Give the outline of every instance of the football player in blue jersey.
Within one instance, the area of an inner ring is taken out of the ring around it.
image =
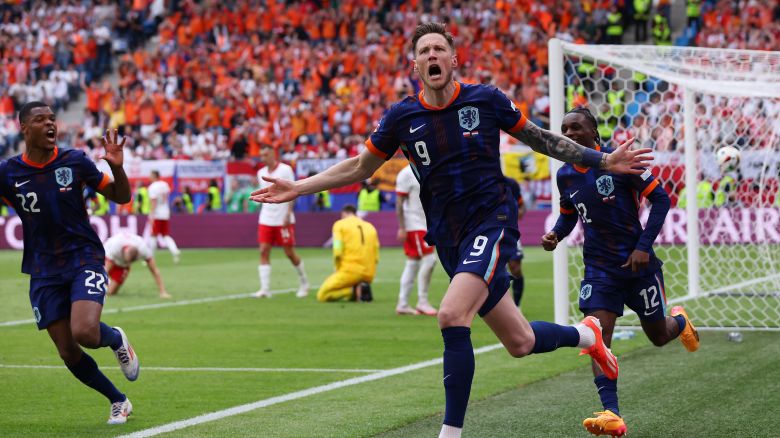
[[[95,165],[82,151],[57,149],[57,127],[55,115],[49,106],[41,102],[28,102],[19,111],[19,120],[27,151],[0,163],[0,197],[15,209],[22,221],[24,246],[22,271],[30,276],[30,299],[38,328],[47,330],[66,366],[74,376],[109,399],[111,404],[109,424],[125,423],[132,410],[131,403],[98,368],[97,364],[81,347],[92,348],[111,347],[127,379],[133,381],[139,376],[139,362],[122,328],[105,325],[100,319],[108,283],[104,265],[104,247],[90,224],[82,193],[84,186],[90,186],[108,199],[121,204],[130,201],[129,183],[122,166],[124,139],[118,143],[117,132],[108,133],[102,138],[106,160],[113,174],[113,179],[97,169]]]
[[[695,351],[699,344],[697,333],[682,306],[672,307],[669,317],[665,314],[666,300],[661,263],[651,247],[661,229],[670,206],[670,198],[648,169],[639,175],[623,175],[603,169],[581,167],[575,164],[566,164],[557,172],[557,182],[560,192],[560,215],[553,229],[542,237],[543,248],[550,251],[573,230],[579,217],[583,225],[585,235],[583,253],[585,269],[579,297],[579,306],[584,315],[598,318],[601,324],[603,341],[610,346],[616,319],[621,316],[626,305],[636,313],[647,336],[656,346],[661,346],[680,336],[682,342],[689,351]],[[624,420],[619,416],[616,378],[607,377],[594,361],[594,380],[604,409],[582,423],[588,431],[596,435],[623,436],[627,429]],[[562,135],[595,150],[601,150],[596,120],[587,108],[579,107],[566,114],[562,123]],[[639,206],[642,196],[652,204],[646,226],[642,228],[639,218]]]
[[[511,278],[505,268],[508,258],[515,251],[518,237],[517,204],[507,188],[500,166],[499,130],[507,131],[537,151],[565,161],[609,170],[618,173],[638,173],[650,160],[649,149],[631,151],[628,142],[609,154],[596,151],[540,128],[528,121],[502,92],[491,86],[462,84],[452,79],[457,62],[452,36],[439,22],[418,25],[412,41],[415,68],[423,85],[418,95],[408,97],[392,106],[366,142],[366,149],[358,156],[341,162],[313,177],[297,181],[265,178],[273,184],[252,193],[252,199],[258,202],[277,203],[289,201],[299,196],[358,182],[370,177],[400,147],[421,184],[421,198],[428,226],[425,241],[436,246],[441,263],[451,280],[437,316],[444,342],[443,367],[446,407],[440,437],[460,437],[474,373],[474,356],[469,329],[476,314],[480,315],[512,355],[517,357],[550,351],[562,346],[582,347],[614,378],[618,372],[617,361],[601,340],[601,331],[596,318],[587,318],[575,326],[564,326],[538,321],[529,324],[506,293]]]

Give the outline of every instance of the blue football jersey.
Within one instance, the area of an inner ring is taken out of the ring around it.
[[[98,169],[82,150],[55,150],[54,158],[42,165],[31,162],[24,156],[17,156],[0,163],[0,196],[14,208],[22,220],[24,247],[22,272],[37,277],[58,275],[85,265],[102,265],[104,261],[104,250],[101,242],[90,224],[82,192],[86,185],[99,191],[112,180]]]
[[[391,107],[366,142],[368,149],[377,156],[389,159],[399,147],[410,162],[412,170],[421,185],[421,199],[428,226],[427,243],[439,246],[455,246],[472,230],[488,221],[508,221],[506,212],[495,213],[500,208],[516,211],[517,207],[508,190],[500,165],[499,140],[500,130],[514,132],[523,128],[527,120],[509,99],[500,91],[492,86],[456,83],[456,90],[450,102],[440,109],[425,102],[422,91],[416,96],[409,96]],[[517,228],[516,220],[505,225]]]
[[[630,278],[643,276],[657,271],[663,265],[650,247],[650,261],[647,269],[634,273],[629,269],[621,267],[636,248],[643,230],[639,217],[640,199],[654,190],[660,184],[648,171],[641,175],[612,174],[604,170],[593,168],[583,168],[570,164],[566,164],[557,172],[557,182],[560,193],[560,204],[561,214],[578,214],[585,233],[583,253],[585,268],[585,278],[615,277]]]

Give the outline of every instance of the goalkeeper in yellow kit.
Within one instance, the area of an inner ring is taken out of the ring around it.
[[[373,225],[356,216],[356,208],[350,204],[342,208],[341,219],[335,222],[333,226],[333,250],[336,272],[330,275],[324,282],[317,293],[317,300],[321,302],[334,301],[345,299],[357,301],[372,301],[370,285],[374,278],[379,257],[379,242],[377,232]]]

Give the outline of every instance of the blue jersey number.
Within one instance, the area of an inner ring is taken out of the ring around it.
[[[587,209],[584,203],[579,203],[575,205],[584,223],[590,223],[593,221],[587,217]]]
[[[40,209],[36,207],[38,200],[36,192],[30,192],[25,195],[23,194],[16,194],[20,201],[21,206],[23,211],[30,213],[36,213],[40,212]],[[27,201],[29,200],[29,206]]]
[[[426,143],[423,141],[417,141],[414,146],[417,154],[421,160],[421,164],[426,166],[430,164],[431,160],[428,152]]]

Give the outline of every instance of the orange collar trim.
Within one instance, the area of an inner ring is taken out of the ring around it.
[[[29,159],[29,157],[26,152],[22,156],[23,162],[30,166],[37,168],[43,168],[52,162],[57,158],[58,154],[58,148],[59,147],[55,146],[53,152],[53,156],[49,160],[44,163],[37,163]]]
[[[441,110],[446,108],[453,103],[458,96],[461,89],[460,83],[454,80],[455,86],[455,90],[450,100],[445,105],[441,107],[437,107],[429,104],[424,100],[424,90],[420,90],[418,94],[418,98],[423,107],[430,110]]]
[[[578,172],[581,173],[585,173],[591,168],[587,167],[581,167],[575,164],[573,164],[574,169]],[[600,145],[596,145],[593,149],[600,152],[602,150],[601,149]]]

